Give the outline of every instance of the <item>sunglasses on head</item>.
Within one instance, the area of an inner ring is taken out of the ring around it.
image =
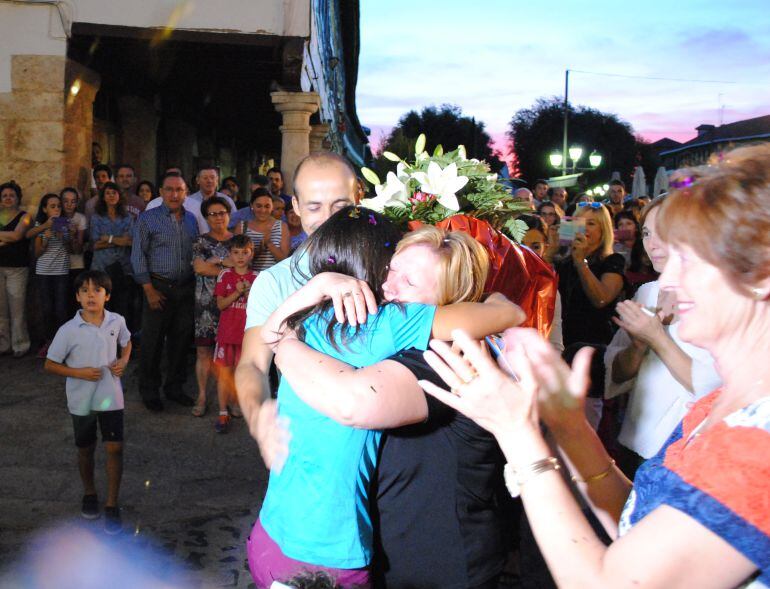
[[[593,209],[598,209],[602,207],[602,203],[598,202],[581,202],[577,204],[579,208],[589,207]]]

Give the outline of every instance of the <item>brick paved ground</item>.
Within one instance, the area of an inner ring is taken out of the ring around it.
[[[242,420],[237,420],[226,436],[214,433],[213,394],[208,415],[201,419],[192,418],[190,410],[168,402],[164,413],[150,414],[140,402],[133,373],[137,363],[132,362],[124,380],[126,391],[126,440],[121,498],[125,528],[121,541],[124,547],[155,546],[162,571],[179,564],[184,576],[183,585],[191,587],[250,587],[251,579],[245,564],[245,539],[260,508],[268,474]],[[82,494],[64,389],[64,380],[42,372],[43,361],[30,356],[20,360],[0,357],[0,537],[0,567],[8,576],[42,530],[71,520],[93,531],[97,538],[105,538],[101,520],[86,522],[79,517],[79,504]],[[106,493],[102,445],[97,449],[97,481],[102,501]],[[194,390],[191,378],[186,390]],[[7,577],[0,585],[9,586]]]

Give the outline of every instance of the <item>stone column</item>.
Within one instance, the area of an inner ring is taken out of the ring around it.
[[[309,140],[310,146],[309,145],[310,152],[328,151],[324,147],[324,142],[326,139],[330,129],[330,125],[326,123],[312,124]]]
[[[189,182],[194,172],[193,168],[194,158],[197,153],[197,130],[195,126],[180,119],[170,118],[164,121],[164,131],[163,135],[165,159],[162,163],[163,167],[178,166],[182,169],[185,180]]]
[[[12,179],[21,185],[24,192],[24,208],[29,211],[34,210],[42,195],[48,192],[59,192],[64,185],[63,164],[64,140],[64,106],[63,90],[65,83],[65,56],[26,55],[12,55],[11,60],[11,92],[0,92],[0,177],[3,182]]]
[[[317,93],[311,92],[273,92],[270,96],[277,111],[282,114],[283,124],[279,127],[282,135],[281,167],[284,177],[286,193],[293,193],[293,174],[298,164],[310,151],[310,136],[311,128],[309,122],[309,117],[319,109],[319,97]]]
[[[154,181],[157,171],[157,131],[160,118],[151,102],[136,96],[122,96],[118,98],[122,129],[122,147],[121,162],[133,165],[136,170],[136,176],[138,180],[147,179]]]
[[[93,104],[100,85],[100,75],[75,61],[67,59],[66,67],[64,123],[64,158],[63,163],[64,185],[77,187],[86,199],[90,193],[91,179],[91,147],[93,136]]]

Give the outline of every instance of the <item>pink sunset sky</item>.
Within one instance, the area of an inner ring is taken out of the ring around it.
[[[766,5],[758,0],[663,2],[659,0],[631,4],[597,0],[590,3],[556,2],[534,4],[511,0],[489,0],[473,3],[456,0],[427,0],[420,2],[362,0],[361,5],[361,47],[356,107],[362,124],[372,129],[371,142],[374,149],[405,112],[443,103],[458,104],[465,114],[484,122],[496,148],[505,156],[508,150],[507,126],[515,111],[532,106],[538,97],[564,96],[564,71],[570,68],[570,102],[613,113],[631,124],[637,134],[652,142],[666,136],[681,142],[695,137],[695,127],[702,123],[719,124],[770,114],[770,25]],[[581,73],[573,70],[654,78],[672,78],[678,81],[624,78]]]

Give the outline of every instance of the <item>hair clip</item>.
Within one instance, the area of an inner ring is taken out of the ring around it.
[[[357,207],[353,207],[349,213],[349,218],[356,219],[360,218],[360,209]]]
[[[333,256],[329,256],[326,261],[330,264],[336,264],[336,258]]]
[[[685,176],[670,182],[670,185],[672,188],[680,190],[684,188],[687,188],[693,185],[695,181],[695,177],[691,175],[689,176]]]
[[[377,225],[377,221],[373,213],[370,213],[368,216],[368,223],[375,226]]]

